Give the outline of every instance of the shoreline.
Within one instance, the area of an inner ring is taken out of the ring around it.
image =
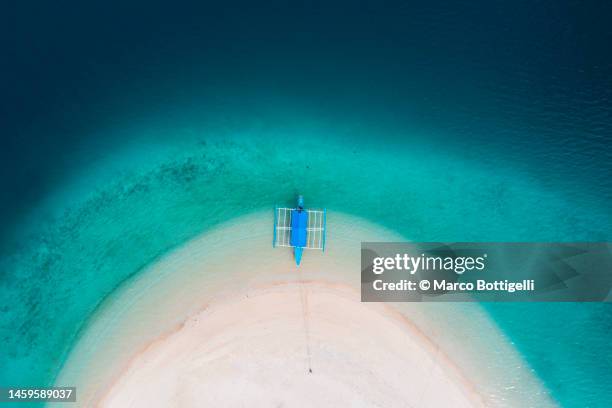
[[[270,245],[272,233],[269,214],[265,212],[237,218],[206,233],[166,256],[110,297],[91,320],[66,362],[55,384],[73,384],[80,388],[79,406],[92,406],[99,402],[113,384],[127,372],[139,354],[162,338],[168,338],[184,329],[190,320],[208,308],[222,304],[226,299],[246,297],[262,288],[294,284],[301,281],[351,288],[358,294],[359,283],[359,242],[363,240],[406,240],[397,234],[357,218],[335,213],[331,213],[329,244],[325,254],[308,251],[299,270],[295,268],[290,250],[280,248],[272,249]],[[507,406],[510,401],[549,406],[554,405],[545,389],[494,323],[478,305],[394,304],[383,304],[388,314],[430,339],[434,350],[440,350],[462,374],[464,390],[473,389],[488,406]]]
[[[169,406],[177,403],[167,391],[157,394],[146,389],[171,389],[174,384],[166,376],[166,371],[181,373],[181,382],[187,379],[205,386],[188,391],[180,384],[182,399],[190,391],[194,394],[189,396],[192,405],[208,406],[223,403],[233,406],[239,402],[232,399],[232,390],[237,393],[241,379],[248,392],[239,399],[266,406],[288,402],[298,406],[337,406],[343,401],[333,401],[333,395],[325,395],[325,399],[313,401],[313,394],[320,398],[331,385],[338,386],[336,378],[342,376],[341,389],[351,388],[351,393],[372,385],[367,394],[352,400],[353,406],[403,406],[410,401],[428,406],[441,406],[447,402],[456,407],[485,406],[475,388],[445,354],[416,327],[388,306],[360,303],[358,293],[351,287],[318,281],[303,281],[291,283],[278,282],[252,290],[247,297],[240,295],[202,310],[174,331],[150,344],[132,359],[127,368],[115,381],[97,406],[126,406],[127,402],[139,398],[143,406]],[[276,388],[273,396],[270,391],[264,384],[283,379],[283,386],[292,388],[295,393],[285,398],[310,395],[307,405],[301,400],[279,400],[284,391]],[[281,360],[280,367],[262,364],[258,347],[264,348],[268,360]],[[379,379],[373,372],[384,377],[384,385],[395,385],[382,390],[375,389]],[[359,329],[370,325],[378,329],[373,333],[360,333]],[[366,350],[370,340],[376,340],[376,347]],[[349,361],[344,361],[350,348],[353,352]],[[251,372],[245,380],[244,371]],[[207,363],[203,366],[199,365],[201,359]],[[216,387],[206,386],[215,382]]]

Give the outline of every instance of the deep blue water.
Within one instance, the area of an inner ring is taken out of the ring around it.
[[[2,362],[2,382],[35,383],[52,381],[71,342],[95,305],[118,284],[163,253],[224,218],[220,212],[195,222],[214,190],[216,202],[235,209],[249,198],[255,211],[303,189],[326,205],[367,217],[421,240],[610,240],[612,236],[612,147],[612,56],[611,3],[602,1],[345,2],[240,4],[133,2],[23,2],[0,6],[0,135],[1,239],[3,341],[9,350]],[[563,406],[606,406],[611,397],[612,310],[608,305],[486,305],[489,310]],[[119,257],[125,231],[146,248],[99,279],[101,259],[74,268],[76,254],[105,245],[107,257]],[[43,326],[14,323],[29,317],[47,317],[71,302],[80,304],[56,322],[57,334],[45,340]],[[279,138],[285,148],[296,138],[313,140],[313,153],[293,160],[274,154]],[[359,175],[359,163],[374,172],[370,151],[389,151],[395,160],[376,175]],[[67,275],[70,285],[82,284],[81,291],[46,291],[40,287]],[[368,182],[357,206],[346,200],[357,180]],[[283,165],[304,178],[303,185],[293,184],[283,172]],[[383,207],[409,214],[397,225]],[[402,193],[389,204],[390,186],[399,186]],[[148,213],[127,221],[127,215],[149,207]],[[240,180],[260,181],[259,188],[245,187]],[[184,221],[165,219],[175,208]],[[147,232],[157,232],[160,241],[149,243]],[[430,202],[415,205],[419,190]],[[97,224],[116,226],[101,235]],[[201,208],[191,206],[194,199],[202,200]],[[345,164],[328,166],[336,158]],[[80,247],[65,243],[74,238]]]

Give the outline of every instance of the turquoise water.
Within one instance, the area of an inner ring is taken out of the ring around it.
[[[208,2],[171,6],[153,1],[115,4],[67,0],[60,3],[17,2],[1,9],[0,42],[5,58],[0,59],[0,191],[4,192],[0,204],[0,385],[50,385],[90,315],[113,290],[163,255],[203,231],[234,216],[293,202],[296,193],[305,194],[308,204],[357,215],[397,231],[410,239],[428,241],[610,241],[612,237],[612,148],[612,113],[611,3],[556,1],[387,2],[324,2],[307,6],[287,2],[212,6]],[[605,304],[486,305],[487,309],[563,407],[607,407],[612,399],[612,308]]]
[[[50,384],[91,313],[114,288],[172,249],[210,227],[238,215],[269,208],[275,203],[291,203],[296,193],[303,193],[310,204],[367,218],[417,241],[481,240],[492,241],[602,240],[610,236],[607,208],[582,206],[564,195],[547,189],[501,160],[464,161],[462,149],[440,149],[416,131],[403,142],[372,143],[379,127],[336,125],[303,118],[292,118],[284,124],[261,117],[246,124],[206,128],[203,124],[177,133],[183,135],[179,144],[156,134],[157,143],[140,146],[149,153],[144,161],[136,145],[107,159],[116,164],[87,172],[91,184],[76,180],[53,203],[54,208],[40,209],[38,214],[60,214],[51,219],[41,219],[2,262],[2,336],[6,352],[2,357],[2,384]],[[601,406],[610,392],[609,327],[611,309],[605,305],[490,305],[486,306],[556,396],[566,406],[580,406],[587,394],[593,406]],[[370,134],[357,145],[354,138]]]

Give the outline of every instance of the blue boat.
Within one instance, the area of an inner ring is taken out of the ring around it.
[[[299,267],[304,249],[312,249],[325,250],[326,223],[326,210],[310,209],[305,209],[303,196],[299,195],[296,208],[275,207],[274,224],[273,247],[289,247],[294,248],[294,254],[297,266]]]

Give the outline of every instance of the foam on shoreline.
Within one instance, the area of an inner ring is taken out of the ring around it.
[[[288,249],[271,249],[271,213],[261,213],[233,220],[193,240],[144,271],[109,298],[92,319],[67,361],[56,384],[78,386],[78,406],[113,405],[138,394],[142,384],[159,380],[174,362],[185,362],[171,368],[179,371],[192,369],[190,359],[197,361],[211,355],[211,340],[233,344],[216,363],[228,363],[227,357],[245,350],[242,339],[253,335],[263,341],[250,344],[260,348],[259,358],[243,356],[231,364],[240,364],[246,398],[269,402],[291,399],[320,388],[343,389],[343,394],[333,392],[326,394],[331,405],[334,397],[362,389],[361,403],[389,405],[382,398],[383,390],[402,391],[380,376],[390,376],[401,382],[411,378],[421,399],[436,407],[446,401],[458,405],[521,406],[530,405],[545,406],[553,404],[543,387],[501,332],[477,304],[399,304],[367,305],[359,302],[359,243],[364,240],[381,241],[403,240],[399,235],[359,219],[331,212],[329,216],[328,248],[325,254],[308,250],[298,270]],[[262,387],[254,389],[249,372],[254,366],[271,376],[280,368],[264,368],[271,361],[281,361],[283,370],[304,373],[305,323],[312,331],[310,358],[315,368],[320,364],[315,376],[320,382],[296,374],[287,394],[271,387],[265,400]],[[342,373],[351,364],[365,371],[376,371],[367,383],[358,383],[355,376],[345,375],[342,380],[324,375],[333,369]],[[237,379],[236,372],[226,377],[203,372],[200,380],[223,391],[223,380]],[[367,364],[363,358],[367,354],[378,355],[382,365]],[[190,353],[189,341],[202,346]],[[304,290],[308,295],[308,308],[302,303]],[[325,350],[339,359],[323,358]],[[274,348],[270,348],[271,339],[280,339]],[[160,363],[151,372],[150,360]],[[303,310],[309,311],[309,319],[303,320]],[[166,361],[162,356],[176,357]]]

